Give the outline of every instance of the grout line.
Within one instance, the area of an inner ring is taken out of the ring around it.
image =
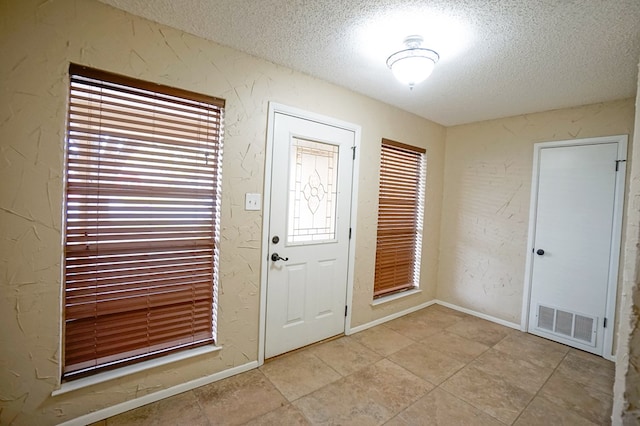
[[[428,380],[421,377],[404,367],[395,362],[387,357],[382,358],[385,359],[395,365],[402,369],[408,373],[425,382],[433,386],[434,387],[430,389],[423,394],[419,396],[412,402],[408,405],[402,409],[400,409],[397,413],[387,420],[383,424],[387,423],[409,408],[415,404],[421,399],[427,396],[437,388],[438,386]]]
[[[293,401],[290,401],[271,380],[265,373],[260,370],[263,367],[261,366],[257,369],[273,387],[283,398],[288,404],[278,406],[272,410],[259,415],[247,421],[251,421],[269,414],[283,407],[288,405],[293,406],[293,402],[301,398],[305,395],[299,397]],[[293,407],[297,411],[308,421],[310,421],[301,411],[296,408],[298,407]]]
[[[266,364],[282,359],[286,359],[287,356],[308,351],[310,349],[346,336],[344,334],[340,334],[305,346],[265,360],[265,363],[257,369],[283,398],[287,401],[287,405],[291,406],[296,411],[306,420],[311,424],[313,423],[303,412],[293,405],[293,403],[324,388],[341,380],[346,377],[340,373],[315,354],[309,351],[308,354],[314,357],[337,374],[340,377],[336,380],[326,384],[310,392],[300,396],[292,400],[289,400],[269,377],[262,370]],[[275,409],[255,417],[253,420],[268,414],[282,407],[273,408]]]
[[[453,393],[442,387],[440,386],[445,383],[448,379],[443,382],[437,388],[455,398],[463,403],[468,405],[474,408],[483,414],[484,414],[495,420],[501,424],[503,424],[507,426],[508,424],[483,410],[472,403],[467,401],[463,399],[459,396]]]
[[[280,390],[272,380],[261,370],[264,366],[259,367],[258,369],[271,384],[282,396],[288,403],[284,406],[288,405],[292,406],[301,416],[311,424],[313,424],[312,420],[306,416],[303,412],[293,405],[293,403],[303,398],[323,389],[344,379],[351,374],[343,375],[337,371],[314,353],[309,352],[310,355],[318,359],[323,364],[327,366],[340,377],[336,380],[331,382],[300,396],[293,400],[289,400]],[[312,348],[337,339],[345,336],[343,335],[338,335],[306,346],[269,359],[270,362],[285,358],[288,355],[304,352]],[[282,406],[258,416],[255,418],[261,417],[274,411],[282,407]]]
[[[505,422],[497,418],[483,409],[477,406],[471,402],[466,400],[442,387],[445,383],[471,365],[475,361],[490,350],[494,348],[494,346],[501,342],[505,339],[509,337],[509,335],[507,335],[501,339],[501,340],[490,346],[486,344],[487,348],[468,362],[465,363],[465,365],[443,381],[434,389],[439,389],[443,391],[462,402],[471,406],[478,410],[480,412],[490,417],[500,423],[507,425]],[[460,336],[454,333],[449,332],[463,339],[475,342],[462,336]],[[521,413],[519,413],[518,416],[519,417]],[[516,419],[512,424],[518,419]]]
[[[548,382],[555,373],[559,367],[566,358],[570,351],[567,351],[548,377],[545,381],[539,388],[530,400],[518,415],[512,424],[516,422],[522,415],[531,404],[535,398],[539,396],[540,392],[543,388]],[[569,411],[568,409],[564,408],[562,409]],[[574,410],[569,410],[572,411]]]
[[[501,339],[493,345],[487,345],[467,338],[447,329],[454,326],[460,322],[468,318],[461,318],[454,323],[440,329],[436,334],[444,331],[466,341],[481,344],[487,348],[481,352],[470,360],[466,361],[461,360],[430,346],[429,348],[449,357],[464,364],[464,365],[438,384],[433,383],[426,379],[421,379],[428,383],[432,384],[434,387],[418,398],[411,404],[400,411],[385,423],[391,420],[407,409],[415,404],[419,400],[425,397],[437,389],[440,389],[463,403],[467,404],[482,413],[487,415],[502,424],[506,423],[488,413],[482,409],[452,393],[441,386],[451,378],[459,373],[482,355],[486,353],[496,345],[509,337],[508,333]],[[416,343],[426,345],[425,340],[429,340],[429,336],[421,340],[415,340],[396,330],[396,332],[412,340]],[[409,372],[417,377],[420,377],[390,359],[386,356],[384,358]],[[379,324],[386,327],[388,327],[387,324]],[[419,320],[417,322],[423,322]]]

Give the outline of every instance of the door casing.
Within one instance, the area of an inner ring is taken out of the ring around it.
[[[270,262],[268,258],[271,202],[271,191],[273,162],[274,128],[275,115],[279,113],[352,131],[354,134],[355,158],[352,171],[351,208],[350,227],[352,231],[349,243],[349,254],[347,274],[347,292],[346,296],[347,312],[345,319],[345,334],[350,334],[350,329],[352,310],[355,254],[357,206],[361,130],[360,126],[333,118],[277,103],[269,102],[265,159],[265,178],[263,194],[263,206],[262,210],[263,218],[262,229],[260,295],[260,312],[258,350],[258,364],[263,365],[265,358],[266,311],[268,269]]]
[[[615,135],[611,136],[537,143],[534,146],[533,170],[532,177],[526,264],[525,269],[521,323],[521,331],[526,332],[528,328],[530,319],[529,310],[530,304],[534,255],[533,251],[536,228],[538,196],[538,185],[540,158],[541,149],[555,147],[566,147],[607,143],[618,143],[618,172],[616,176],[610,262],[607,286],[606,315],[608,325],[604,330],[603,357],[612,361],[616,361],[613,352],[613,339],[616,326],[616,312],[617,291],[624,205],[624,196],[626,176],[627,135]]]

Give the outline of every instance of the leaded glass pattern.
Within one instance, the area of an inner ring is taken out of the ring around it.
[[[336,206],[338,163],[338,146],[327,143],[307,140],[293,137],[291,146],[290,157],[288,211],[288,221],[287,244],[303,244],[335,241],[336,235]]]

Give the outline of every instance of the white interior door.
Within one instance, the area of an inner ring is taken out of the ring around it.
[[[345,332],[345,319],[349,249],[353,159],[354,131],[277,112],[273,122],[273,144],[270,206],[265,334],[265,357],[268,358]]]
[[[531,289],[528,331],[592,353],[603,355],[604,329],[608,300],[612,295],[610,286],[616,286],[616,277],[612,276],[612,264],[617,264],[620,230],[616,231],[616,213],[621,206],[616,207],[617,198],[616,191],[619,163],[619,142],[566,146],[548,146],[540,149],[538,155],[537,205],[535,205],[535,229],[531,257]]]

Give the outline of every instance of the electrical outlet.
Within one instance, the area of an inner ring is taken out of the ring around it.
[[[245,210],[250,211],[259,211],[261,208],[261,194],[257,193],[246,193],[245,196]]]

